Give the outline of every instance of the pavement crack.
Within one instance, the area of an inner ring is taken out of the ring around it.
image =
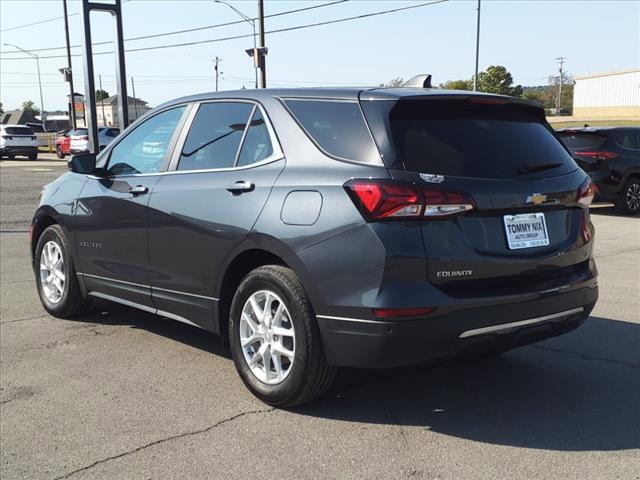
[[[541,350],[548,351],[556,353],[562,353],[572,355],[588,361],[599,361],[614,364],[631,368],[640,368],[640,364],[636,364],[612,359],[604,357],[595,356],[572,351],[568,350],[564,350],[555,348],[538,345],[529,345],[529,347]]]
[[[225,424],[236,420],[242,417],[250,415],[255,415],[272,412],[276,407],[261,409],[242,412],[219,421],[205,428],[174,435],[156,440],[131,450],[96,461],[91,464],[72,471],[66,474],[54,478],[54,480],[60,480],[69,478],[78,473],[86,471],[104,463],[127,456],[131,455],[146,449],[163,443],[190,436],[206,433],[217,428]]]
[[[26,321],[35,320],[49,317],[49,315],[40,315],[40,316],[21,318],[11,320],[0,322],[0,325],[2,325],[19,322]]]

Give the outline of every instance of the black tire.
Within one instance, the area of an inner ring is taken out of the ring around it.
[[[31,161],[33,161],[37,160],[37,158],[38,154],[36,153],[31,153],[28,155],[28,159]]]
[[[635,177],[630,177],[627,181],[621,195],[621,197],[617,203],[618,209],[623,213],[627,215],[634,215],[640,213],[640,179]]]
[[[64,232],[59,225],[50,225],[40,236],[36,247],[34,267],[38,292],[41,301],[46,311],[52,315],[59,318],[71,318],[76,317],[85,312],[91,302],[83,296],[80,289],[71,252]],[[53,302],[45,295],[40,268],[43,248],[47,243],[52,241],[55,242],[61,250],[64,269],[64,278],[63,292],[59,301]]]
[[[279,407],[290,407],[310,402],[324,394],[334,380],[336,367],[328,366],[314,312],[308,297],[296,275],[286,267],[272,265],[258,268],[249,273],[243,280],[234,295],[229,318],[230,348],[236,368],[243,382],[254,395],[267,404]],[[275,384],[264,383],[254,375],[245,359],[240,340],[240,317],[244,306],[251,295],[260,290],[270,290],[280,297],[289,312],[295,333],[295,349],[294,360],[290,367],[289,373],[281,383]]]
[[[56,154],[59,159],[64,159],[65,157],[65,155],[60,145],[57,145],[56,148]]]

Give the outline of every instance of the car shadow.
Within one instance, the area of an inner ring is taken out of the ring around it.
[[[327,395],[312,404],[291,409],[292,414],[368,424],[387,424],[426,429],[459,438],[500,445],[561,451],[608,451],[640,448],[640,324],[592,317],[575,332],[498,356],[473,359],[462,359],[417,367],[383,370],[341,369],[334,385]],[[100,302],[80,321],[114,325],[125,325],[146,330],[225,358],[231,358],[219,337],[187,325],[106,302]]]

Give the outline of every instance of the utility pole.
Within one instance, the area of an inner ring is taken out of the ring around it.
[[[556,116],[560,116],[561,104],[562,87],[563,81],[563,66],[567,57],[558,57],[556,59],[559,64],[559,74],[560,72],[558,95],[556,103]]]
[[[104,102],[103,91],[102,86],[101,75],[99,75],[99,86],[101,93],[101,101],[102,119],[103,125],[107,125],[106,118],[105,119]]]
[[[132,93],[134,100],[135,119],[139,118],[138,117],[138,106],[137,108],[138,103],[135,91],[135,87],[134,80],[133,76],[131,77]]]
[[[267,51],[265,47],[265,38],[264,15],[264,0],[258,0],[259,12],[259,23],[260,27],[259,44],[259,48],[257,54],[259,51],[260,79],[260,87],[265,89],[267,85],[266,76],[266,57]]]
[[[68,16],[67,9],[67,0],[62,0],[63,2],[64,19],[65,27],[66,48],[67,54],[68,80],[70,87],[70,98],[69,102],[70,106],[69,113],[72,127],[75,131],[77,127],[77,123],[75,109],[75,96],[73,83],[72,66],[69,32]]]
[[[219,86],[219,76],[222,72],[219,72],[219,64],[220,60],[218,56],[216,56],[214,61],[215,63],[214,69],[215,71],[215,91],[218,92]]]
[[[476,50],[475,67],[475,71],[473,83],[473,91],[477,91],[477,81],[479,65],[479,53],[480,31],[480,24],[481,4],[481,0],[478,0],[477,5],[477,21],[476,44]]]

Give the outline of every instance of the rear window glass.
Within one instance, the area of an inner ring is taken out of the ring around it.
[[[73,132],[72,133],[73,136],[87,136],[88,134],[88,130],[83,128],[79,128],[81,129],[77,129]]]
[[[407,170],[425,173],[466,177],[506,179],[518,178],[525,170],[527,175],[550,176],[570,172],[576,168],[575,162],[540,117],[535,110],[511,104],[501,105],[472,104],[465,101],[423,100],[425,101],[366,102],[363,107],[368,118],[372,115],[384,116],[375,120],[378,125],[386,125],[386,139],[378,139],[380,129],[374,128],[374,134],[380,146],[388,143],[391,153],[393,168],[403,168]],[[549,167],[542,170],[534,168],[543,164]]]
[[[31,135],[33,134],[32,130],[28,127],[6,127],[5,130],[6,133],[12,135]]]
[[[571,150],[588,149],[592,149],[599,148],[604,143],[606,138],[602,135],[591,133],[569,132],[559,132],[560,137],[565,146]]]
[[[307,133],[322,150],[335,157],[364,163],[380,163],[380,157],[366,125],[359,106],[357,102],[318,100],[290,100],[284,102]]]
[[[185,142],[178,166],[178,170],[191,170],[225,168],[233,167],[241,140],[254,105],[247,103],[215,102],[202,104],[199,108]]]

